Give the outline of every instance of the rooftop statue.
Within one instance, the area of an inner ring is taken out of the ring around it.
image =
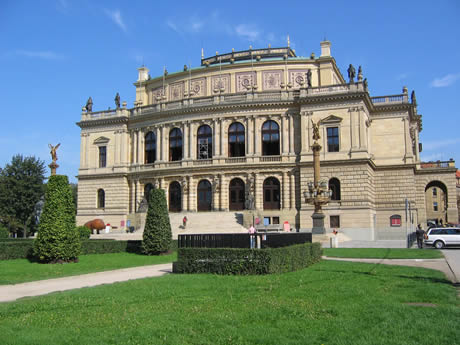
[[[416,100],[415,91],[412,91],[411,96],[411,103],[415,105],[416,105]]]
[[[116,109],[119,109],[120,107],[120,96],[118,92],[117,93],[114,100],[115,101]]]
[[[311,69],[308,69],[307,74],[306,72],[307,80],[307,87],[310,88],[312,87],[312,74]]]
[[[354,83],[354,79],[356,75],[356,71],[352,64],[350,64],[348,70],[347,69],[349,80],[350,83]]]
[[[91,97],[89,97],[86,103],[85,109],[86,107],[87,112],[92,112],[92,110],[93,102]]]

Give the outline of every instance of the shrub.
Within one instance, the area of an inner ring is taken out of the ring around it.
[[[24,239],[13,239],[6,241],[0,241],[0,260],[22,259],[31,257],[33,256],[34,240]]]
[[[84,226],[78,226],[76,229],[76,230],[79,234],[80,240],[86,240],[90,238],[91,233],[91,229],[88,228]]]
[[[0,224],[0,239],[4,239],[9,237],[9,230],[4,226]]]
[[[206,273],[229,274],[259,274],[280,273],[292,271],[307,267],[320,260],[322,252],[321,247],[319,243],[307,243],[277,248],[256,249],[236,248],[178,248],[178,261],[173,264],[173,273]]]
[[[142,241],[138,240],[119,241],[113,240],[86,240],[82,242],[82,248],[81,255],[92,254],[118,253],[121,252],[142,253]]]
[[[163,253],[170,250],[172,239],[172,234],[166,202],[165,191],[160,188],[151,190],[147,215],[143,236],[143,250],[146,255],[153,255]]]
[[[41,262],[67,262],[77,260],[81,247],[79,234],[75,229],[75,209],[73,203],[72,193],[68,181],[67,176],[61,175],[50,176],[46,189],[44,209],[40,219],[38,234],[35,243],[34,253]]]

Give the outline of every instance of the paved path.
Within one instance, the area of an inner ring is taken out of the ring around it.
[[[0,302],[4,302],[13,301],[23,297],[37,296],[59,291],[63,291],[86,287],[90,287],[105,284],[110,284],[130,280],[151,277],[157,277],[172,272],[172,263],[167,264],[153,265],[130,268],[101,272],[93,273],[82,275],[58,278],[31,282],[11,285],[0,285]]]
[[[458,286],[460,283],[460,249],[456,248],[450,248],[452,249],[448,249],[442,250],[442,251],[450,268],[454,274],[456,280],[455,282]]]

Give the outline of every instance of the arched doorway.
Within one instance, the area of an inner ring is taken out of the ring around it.
[[[210,211],[212,207],[212,189],[211,184],[209,181],[205,180],[201,180],[198,185],[197,189],[198,203],[198,211]]]
[[[180,184],[176,181],[175,181],[170,184],[169,189],[169,211],[172,212],[178,212],[182,211],[182,195],[181,188]]]
[[[425,188],[425,194],[426,216],[427,222],[434,223],[438,225],[444,224],[448,221],[447,216],[448,199],[447,198],[447,188],[443,182],[437,181],[430,181]]]
[[[273,209],[280,209],[280,183],[275,177],[270,177],[265,180],[263,185],[264,205],[264,209],[268,210]]]
[[[245,186],[244,182],[240,179],[238,178],[234,178],[236,179],[232,179],[229,185],[229,209],[233,211],[242,210],[245,208]]]

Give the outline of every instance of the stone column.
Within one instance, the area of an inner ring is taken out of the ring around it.
[[[87,166],[87,160],[86,153],[87,147],[86,142],[87,144],[87,139],[86,139],[88,135],[85,133],[81,133],[80,155],[80,168],[86,168]]]
[[[289,119],[289,152],[292,156],[295,152],[295,147],[294,142],[295,138],[294,129],[294,116],[293,114],[289,114],[288,121]]]
[[[186,122],[183,122],[182,126],[183,138],[183,159],[185,160],[189,159],[189,143],[188,130],[188,126]]]
[[[295,173],[291,171],[289,174],[290,183],[289,184],[289,190],[290,202],[290,206],[289,204],[290,209],[294,209],[295,207]]]
[[[281,118],[281,131],[280,135],[281,135],[282,150],[282,154],[284,155],[288,153],[289,133],[288,123],[288,119],[286,115],[282,115]]]
[[[282,202],[281,209],[288,209],[289,207],[289,179],[288,174],[287,172],[283,172],[282,175]]]
[[[225,130],[224,126],[226,125],[226,121],[222,118],[219,118],[220,126],[220,155],[224,157],[228,157],[228,154],[224,147],[225,134]]]
[[[258,175],[258,173],[256,173],[252,176],[254,176],[254,201],[255,209],[258,210],[263,210],[263,201],[262,203],[263,198],[263,187],[262,183],[259,187],[259,181],[261,180]],[[261,199],[259,196],[259,195],[262,195]]]
[[[196,132],[196,126],[194,122],[191,122],[190,125],[189,136],[189,140],[190,146],[189,144],[190,154],[190,159],[194,160],[198,159],[196,157],[196,135],[195,130]]]
[[[160,133],[160,144],[159,146],[161,159],[159,160],[162,162],[164,162],[168,160],[166,151],[165,142],[165,135],[166,129],[164,125],[162,124],[159,129]]]
[[[367,148],[367,141],[366,120],[366,114],[364,110],[365,109],[361,107],[359,110],[358,114],[359,118],[359,146],[361,150],[366,150]]]
[[[409,159],[413,157],[413,154],[411,146],[412,142],[410,135],[409,123],[408,118],[404,118],[403,120],[404,124],[404,128],[405,146],[405,159]]]
[[[356,112],[357,113],[358,109],[354,107],[353,107],[349,109],[350,117],[350,131],[351,145],[351,149],[354,150],[358,148],[359,146],[359,125]]]
[[[213,122],[213,157],[215,158],[220,156],[220,144],[219,124],[217,119],[214,119]]]
[[[246,118],[246,131],[245,129],[246,135],[246,140],[245,144],[246,148],[246,154],[251,157],[254,153],[253,143],[253,127],[252,123],[255,119],[251,116]]]
[[[195,197],[196,195],[196,186],[194,186],[194,181],[193,176],[190,176],[188,180],[189,184],[189,189],[187,197],[188,197],[188,211],[196,211],[196,204],[194,195]]]
[[[255,118],[254,121],[254,127],[253,125],[254,133],[253,137],[254,143],[254,153],[255,155],[260,156],[261,154],[261,137],[260,132],[261,134],[261,128],[259,128],[260,122],[258,118]]]
[[[146,132],[142,130],[139,133],[140,138],[139,139],[139,164],[143,165],[144,163],[145,165],[145,138]]]
[[[134,213],[135,211],[135,182],[132,180],[131,179],[129,183],[130,195],[130,204],[129,211],[130,213]]]
[[[302,111],[300,114],[300,122],[301,144],[301,154],[305,154],[309,152],[310,150],[310,120],[309,113],[311,112]]]
[[[414,131],[415,135],[415,149],[416,157],[416,161],[420,161],[419,143],[419,133],[417,127]]]

